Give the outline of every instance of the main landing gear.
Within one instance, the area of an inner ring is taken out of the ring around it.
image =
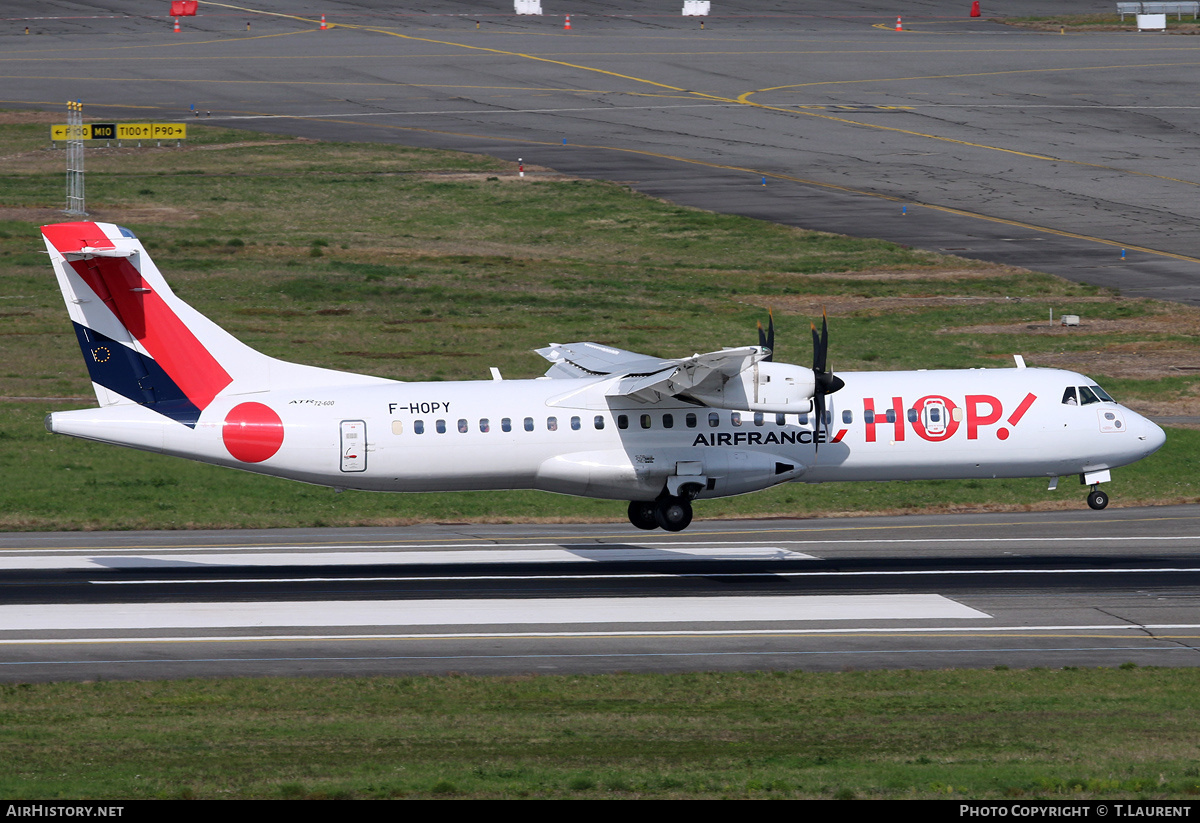
[[[1106,492],[1102,491],[1094,484],[1092,490],[1087,497],[1087,502],[1090,508],[1094,510],[1102,510],[1109,504],[1109,497]]]
[[[629,521],[638,529],[649,530],[660,528],[672,532],[682,531],[692,522],[693,513],[690,500],[682,497],[664,495],[653,501],[631,501],[628,508]]]

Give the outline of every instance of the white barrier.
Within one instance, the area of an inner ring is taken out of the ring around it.
[[[540,0],[514,0],[514,10],[517,15],[541,15],[543,14]]]
[[[708,16],[710,9],[710,0],[684,0],[682,12],[682,16]]]

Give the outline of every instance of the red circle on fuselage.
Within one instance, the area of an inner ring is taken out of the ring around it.
[[[222,432],[224,444],[231,455],[242,462],[255,463],[264,461],[273,456],[281,447],[284,437],[284,429],[280,417],[269,407],[260,403],[249,402],[236,405],[226,416]]]

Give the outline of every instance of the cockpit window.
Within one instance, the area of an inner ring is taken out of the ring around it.
[[[1093,385],[1089,388],[1103,401],[1110,402],[1115,402],[1101,387]]]
[[[1091,388],[1082,385],[1079,389],[1081,405],[1085,405],[1093,403],[1101,402],[1100,398],[1093,392]]]
[[[1065,405],[1078,405],[1078,401],[1075,387],[1067,387],[1063,393],[1062,402]]]

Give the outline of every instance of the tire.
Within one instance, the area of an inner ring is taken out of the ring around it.
[[[632,525],[639,529],[646,530],[653,530],[659,527],[656,516],[656,503],[652,501],[631,501],[628,508],[628,516]]]
[[[1094,510],[1102,510],[1109,504],[1109,497],[1105,492],[1098,490],[1093,490],[1087,497],[1087,504]]]
[[[671,497],[658,501],[654,511],[655,519],[658,526],[669,532],[677,532],[687,528],[692,519],[692,508],[690,502],[679,498]]]

